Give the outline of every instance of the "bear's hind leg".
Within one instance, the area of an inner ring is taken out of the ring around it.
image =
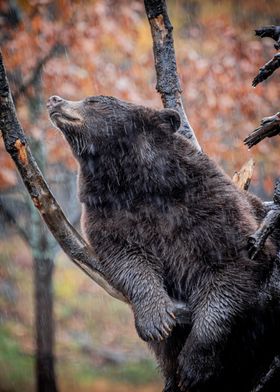
[[[186,326],[179,326],[179,325],[174,328],[171,335],[166,339],[160,342],[153,341],[149,343],[150,348],[152,349],[155,354],[159,366],[161,370],[165,380],[165,384],[163,392],[180,392],[178,385],[178,377],[177,373],[178,365],[178,356],[182,349],[186,341],[190,329]]]

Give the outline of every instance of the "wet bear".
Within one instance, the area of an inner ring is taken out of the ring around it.
[[[257,222],[248,199],[235,186],[227,175],[205,154],[194,149],[188,140],[176,132],[180,126],[180,118],[177,112],[169,109],[157,110],[124,102],[113,97],[97,96],[74,102],[53,95],[47,105],[52,122],[63,132],[79,164],[79,196],[83,207],[82,224],[84,234],[100,260],[100,269],[115,288],[122,292],[131,304],[138,334],[153,349],[165,379],[165,392],[188,391],[249,391],[267,369],[275,354],[279,353],[278,266],[274,259],[275,249],[269,241],[255,261],[248,259],[247,237],[257,229]],[[176,324],[177,300],[190,306],[192,314],[191,326]]]

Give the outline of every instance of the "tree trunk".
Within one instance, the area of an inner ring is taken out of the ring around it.
[[[55,369],[54,346],[54,332],[55,334],[53,311],[53,286],[52,282],[53,278],[54,260],[55,255],[53,238],[48,231],[46,225],[42,224],[40,216],[32,203],[29,202],[31,211],[31,228],[30,230],[34,272],[34,308],[36,343],[36,361],[35,366],[36,388],[37,392],[57,392]],[[30,122],[34,124],[38,121],[42,108],[43,101],[42,96],[41,69],[34,78],[32,85],[34,86],[36,93],[28,99],[29,112]],[[44,141],[44,135],[42,131],[41,138],[36,139],[31,137],[30,142],[34,150],[34,154],[41,170],[44,174],[47,161],[47,155]]]
[[[53,260],[46,257],[42,254],[42,256],[34,257],[34,275],[35,288],[34,292],[35,312],[36,338],[36,383],[38,392],[57,392],[54,364],[55,360],[53,352],[54,340],[53,300],[52,293]]]
[[[53,242],[47,230],[46,226],[42,224],[38,213],[32,205],[31,222],[31,244],[33,257],[34,275],[34,320],[36,335],[36,348],[35,367],[37,392],[57,392],[55,369],[54,346],[54,328],[53,305],[53,277],[54,259]]]

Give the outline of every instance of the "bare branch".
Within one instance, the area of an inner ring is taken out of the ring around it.
[[[254,160],[250,159],[243,165],[239,172],[235,172],[232,180],[236,185],[239,189],[241,189],[248,190],[251,182],[252,177],[255,164]]]
[[[262,222],[260,226],[254,234],[250,236],[248,241],[249,249],[249,254],[251,259],[255,259],[260,250],[264,247],[264,245],[269,235],[279,226],[280,222],[280,181],[278,181],[275,187],[273,200],[274,204],[274,208],[269,211]]]
[[[182,90],[180,84],[177,69],[172,32],[173,28],[168,16],[165,0],[144,0],[147,16],[150,24],[153,41],[153,48],[157,80],[156,90],[160,93],[163,104],[164,107],[176,109],[179,113],[181,117],[181,127],[179,131],[190,140],[197,150],[202,150],[196,138],[194,131],[189,122],[183,107],[181,95]]]
[[[274,115],[269,117],[266,117],[261,120],[261,126],[256,129],[246,138],[245,137],[244,143],[250,148],[257,144],[262,140],[267,137],[272,137],[278,135],[280,132],[280,112],[279,112]]]
[[[276,41],[276,43],[274,46],[276,50],[279,50],[280,48],[280,26],[277,26],[271,25],[269,26],[265,26],[255,30],[256,35],[262,38],[267,37],[269,37]]]
[[[70,224],[48,187],[32,155],[25,136],[17,117],[3,63],[2,54],[0,54],[0,128],[2,132],[6,150],[10,154],[16,165],[35,206],[39,211],[50,230],[65,252],[70,257],[72,261],[91,277],[94,281],[107,291],[112,296],[122,301],[127,302],[123,295],[112,287],[106,280],[102,272],[93,251],[75,229]]]
[[[254,79],[252,83],[253,86],[255,87],[260,83],[265,80],[274,73],[274,71],[280,67],[280,53],[277,53],[273,58],[262,67],[259,69],[259,73]]]

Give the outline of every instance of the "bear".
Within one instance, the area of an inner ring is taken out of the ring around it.
[[[251,198],[261,211],[261,202],[239,190],[217,164],[203,152],[195,150],[190,141],[177,132],[180,126],[180,115],[173,109],[158,110],[130,103],[109,96],[92,96],[79,101],[68,101],[58,96],[51,96],[48,101],[47,106],[52,123],[64,134],[78,163],[78,192],[82,207],[81,229],[98,257],[101,271],[113,287],[122,292],[130,304],[135,318],[135,326],[140,338],[147,342],[154,353],[165,380],[164,392],[194,391],[199,392],[249,392],[268,369],[273,359],[279,352],[279,265],[274,244],[269,240],[253,261],[248,254],[248,238],[258,227],[257,208],[250,203]],[[178,303],[184,303],[191,311],[191,323],[180,324],[177,317]],[[277,386],[271,384],[266,391],[277,391]]]

